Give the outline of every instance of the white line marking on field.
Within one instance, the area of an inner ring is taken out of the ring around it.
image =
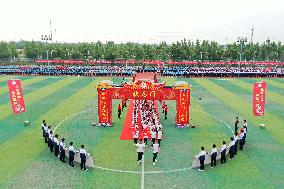
[[[54,134],[56,131],[56,130],[58,127],[59,126],[64,122],[69,119],[79,114],[86,112],[90,110],[93,110],[91,109],[88,109],[81,111],[71,115],[67,117],[56,125],[54,129]]]
[[[233,135],[234,135],[234,131],[232,129],[229,124],[228,124],[223,120],[213,115],[203,111],[194,109],[192,108],[191,110],[203,113],[210,116],[211,117],[212,117],[225,124],[228,129],[230,130]]]
[[[142,169],[141,174],[142,172],[141,177],[141,189],[144,189],[144,173],[145,175],[144,168],[144,163],[145,159],[143,154],[142,161]]]
[[[99,169],[103,170],[116,172],[125,173],[141,174],[141,189],[144,189],[145,175],[146,174],[151,174],[166,173],[183,171],[192,170],[192,167],[183,168],[170,170],[152,171],[145,171],[144,164],[144,154],[143,156],[142,167],[142,171],[138,171],[124,170],[108,168],[103,167],[99,166],[95,166],[93,167]],[[88,109],[78,112],[67,117],[56,125],[54,129],[54,133],[58,127],[64,122],[69,119],[77,115],[88,111],[93,110],[93,108],[89,108],[91,109]],[[232,133],[233,135],[234,133],[232,129],[229,124],[228,124],[223,120],[213,115],[203,111],[194,109],[192,108],[191,110],[203,113],[208,115],[212,117],[225,124]]]

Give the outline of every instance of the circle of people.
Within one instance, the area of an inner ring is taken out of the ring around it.
[[[145,149],[148,145],[148,138],[151,138],[152,143],[151,145],[153,152],[153,164],[154,166],[157,161],[157,156],[160,151],[161,143],[161,141],[163,137],[163,128],[160,122],[159,115],[156,107],[153,100],[134,100],[133,103],[134,103],[132,115],[132,122],[130,128],[132,130],[134,146],[136,147],[137,155],[137,161],[139,165],[143,160],[143,156],[145,151]]]
[[[238,117],[236,117],[235,126],[235,135],[234,137],[230,137],[230,142],[228,146],[227,147],[226,141],[223,141],[222,144],[221,148],[217,151],[216,144],[213,144],[211,152],[206,152],[204,146],[201,146],[201,151],[197,156],[200,162],[200,166],[199,171],[204,171],[205,164],[206,154],[208,154],[211,160],[210,167],[212,168],[216,167],[217,163],[216,162],[218,152],[220,152],[221,156],[221,163],[222,165],[226,163],[226,155],[228,150],[229,156],[229,160],[233,160],[235,155],[237,155],[238,147],[238,142],[240,146],[238,149],[242,151],[245,144],[248,129],[247,126],[247,122],[248,121],[244,120],[243,127],[239,130],[238,131],[239,127],[238,126],[239,122]]]
[[[78,152],[79,153],[80,157],[80,164],[81,170],[85,171],[89,170],[86,167],[86,162],[87,156],[91,156],[92,155],[88,153],[84,147],[84,145],[81,145],[81,147],[79,151],[75,150],[74,145],[72,141],[68,144],[70,144],[68,148],[66,148],[65,139],[66,138],[62,138],[60,142],[58,134],[54,135],[52,130],[50,125],[49,127],[45,120],[43,120],[42,127],[43,136],[45,143],[47,143],[51,153],[55,152],[54,153],[55,157],[59,158],[63,163],[67,163],[65,161],[66,153],[67,153],[69,160],[69,165],[74,168],[75,156]]]

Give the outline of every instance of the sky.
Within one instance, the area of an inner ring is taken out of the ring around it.
[[[0,0],[1,9],[0,14],[0,40],[8,41],[29,40],[41,41],[41,34],[50,34],[50,19],[51,21],[51,29],[53,33],[53,42],[94,42],[99,40],[103,42],[110,41],[117,43],[125,43],[129,41],[140,43],[159,43],[163,41],[170,43],[184,38],[190,40],[213,40],[223,44],[228,43],[235,42],[238,37],[246,37],[250,40],[251,32],[251,28],[254,28],[253,42],[263,42],[269,38],[274,41],[284,41],[284,0]]]

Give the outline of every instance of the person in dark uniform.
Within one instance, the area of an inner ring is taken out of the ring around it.
[[[210,154],[211,158],[211,168],[214,168],[216,165],[217,151],[216,146],[214,143],[213,146],[212,150]]]
[[[201,151],[198,155],[198,157],[200,161],[200,168],[197,170],[201,171],[204,171],[204,166],[206,151],[205,153],[204,148],[202,145],[201,150]]]
[[[239,139],[240,143],[239,141],[240,147],[239,149],[242,151],[243,150],[244,142],[244,131],[245,130],[241,129],[241,132],[239,136]]]
[[[60,157],[60,162],[61,160],[64,164],[65,162],[65,141],[64,143],[65,139],[63,137],[59,145]]]
[[[122,109],[120,103],[118,106],[118,118],[121,119],[121,111]]]
[[[234,155],[237,155],[238,145],[238,139],[239,141],[238,137],[238,133],[236,134],[235,135],[234,140],[235,144],[234,149],[235,147],[234,151]]]
[[[81,164],[80,162],[81,170],[87,171],[85,170],[89,170],[87,169],[86,168],[86,159],[88,154],[86,150],[84,149],[84,145],[81,145],[81,149],[79,150],[80,154]]]
[[[76,153],[75,148],[74,150],[73,142],[70,142],[70,145],[68,149],[69,151],[69,165],[73,167],[74,167],[74,157]]]
[[[41,126],[42,126],[43,138],[45,138],[45,132],[47,125],[45,120],[43,120],[43,122]]]
[[[54,147],[54,153],[56,157],[59,157],[59,145],[58,134],[56,134],[53,140],[54,145],[53,143]]]
[[[234,137],[231,137],[230,139],[231,141],[229,145],[229,157],[230,155],[229,160],[232,160],[234,158],[235,144]]]
[[[165,113],[164,111],[165,117],[165,121],[167,119],[167,115],[168,109],[167,105],[165,105],[165,110],[164,108]]]
[[[227,148],[226,143],[227,142],[223,141],[223,144],[220,150],[221,154],[221,164],[226,163],[226,146]]]
[[[240,128],[238,126],[239,122],[238,117],[236,117],[235,126],[235,134],[239,133],[238,132],[238,128]]]
[[[53,137],[54,139],[52,131],[50,131],[48,142],[51,154],[52,152],[53,154]]]

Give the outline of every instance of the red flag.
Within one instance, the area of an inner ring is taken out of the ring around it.
[[[24,112],[26,112],[26,108],[25,106],[23,93],[21,84],[20,80],[16,79],[12,79],[14,80],[9,80],[7,81],[10,95],[10,100],[12,108],[14,114],[18,114]]]
[[[262,116],[264,115],[265,103],[266,84],[266,82],[256,82],[254,83],[253,100],[253,112],[254,116]]]

